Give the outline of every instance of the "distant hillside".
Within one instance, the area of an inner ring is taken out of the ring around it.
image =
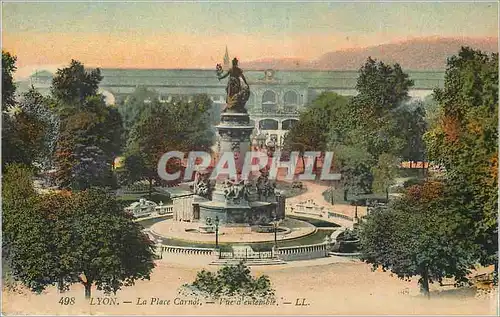
[[[312,69],[319,70],[353,70],[358,69],[364,62],[368,56],[390,63],[398,62],[406,69],[415,69],[438,70],[446,68],[446,59],[455,54],[460,50],[461,46],[469,46],[473,48],[488,52],[498,52],[498,39],[493,37],[485,38],[443,38],[434,37],[430,38],[419,38],[397,43],[393,43],[361,48],[329,52],[319,57],[317,60],[311,61],[296,59],[265,59],[249,62],[242,64],[242,68],[251,69],[263,69],[268,68],[288,70]]]

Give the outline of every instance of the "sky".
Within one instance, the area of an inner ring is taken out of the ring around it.
[[[211,67],[221,62],[227,44],[231,56],[235,56],[244,61],[272,58],[291,58],[316,59],[326,52],[354,48],[364,47],[422,37],[498,37],[498,8],[496,3],[404,2],[359,2],[355,3],[323,2],[260,2],[222,2],[177,2],[173,3],[155,2],[90,2],[2,3],[2,48],[18,56],[18,76],[27,76],[35,69],[45,68],[50,70],[69,63],[71,59],[81,60],[86,66],[109,68],[188,68]]]

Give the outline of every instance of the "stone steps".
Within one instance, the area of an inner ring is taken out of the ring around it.
[[[242,259],[233,258],[231,259],[217,259],[211,262],[210,265],[236,265],[240,263],[243,260],[243,263],[248,266],[274,265],[279,265],[286,264],[286,262],[282,260],[277,258],[259,259],[245,259],[247,260]]]

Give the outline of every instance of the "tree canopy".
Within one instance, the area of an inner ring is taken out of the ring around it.
[[[15,105],[15,97],[16,87],[13,80],[13,74],[17,68],[15,64],[17,59],[17,56],[12,55],[8,52],[2,50],[2,104],[4,108],[8,108]]]
[[[120,153],[122,144],[122,121],[118,110],[113,106],[107,106],[102,95],[97,92],[99,82],[102,78],[98,69],[87,71],[80,62],[73,60],[69,67],[58,70],[53,80],[52,93],[62,119],[60,124],[59,135],[55,152],[56,178],[58,186],[62,188],[85,189],[94,186],[104,187],[116,185],[112,174],[113,159]]]
[[[414,276],[419,276],[419,283],[424,294],[429,295],[429,283],[442,281],[445,277],[454,278],[457,284],[467,281],[467,275],[474,266],[474,256],[475,246],[471,240],[464,237],[468,231],[468,227],[472,225],[471,220],[461,214],[456,213],[454,208],[457,203],[454,196],[450,196],[442,184],[434,182],[428,182],[421,185],[413,185],[403,197],[391,202],[388,207],[375,209],[362,221],[360,229],[361,252],[363,260],[372,264],[374,269],[381,267],[385,270],[389,270],[402,279],[409,279]]]
[[[498,54],[487,54],[465,47],[459,53],[448,60],[444,88],[435,90],[434,96],[438,106],[438,114],[434,124],[425,136],[429,159],[445,168],[447,184],[456,191],[462,202],[457,208],[457,212],[468,214],[474,219],[475,229],[472,235],[482,247],[480,257],[482,264],[496,263],[498,255],[497,207],[498,161]]]
[[[65,289],[71,284],[80,282],[84,285],[86,297],[90,297],[92,284],[108,293],[115,292],[124,286],[132,285],[136,279],[148,279],[153,266],[153,243],[142,231],[142,227],[133,220],[133,216],[124,212],[113,196],[101,190],[88,190],[75,193],[63,191],[58,193],[38,194],[34,191],[30,171],[21,165],[8,166],[2,187],[3,207],[3,244],[4,254],[14,279],[21,282],[35,292],[40,292],[50,285],[56,285],[61,289]]]
[[[194,96],[192,101],[174,101],[164,104],[154,101],[147,105],[130,132],[125,153],[125,163],[123,169],[119,172],[126,178],[125,183],[130,183],[142,179],[148,180],[150,184],[150,192],[153,181],[159,180],[157,168],[160,157],[170,151],[179,151],[185,153],[191,151],[202,151],[211,152],[210,148],[213,143],[213,132],[211,128],[211,118],[210,114],[212,103],[206,95]]]

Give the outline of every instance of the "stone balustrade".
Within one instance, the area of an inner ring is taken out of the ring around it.
[[[156,206],[155,209],[156,212],[161,215],[169,214],[173,214],[173,205],[158,205],[160,206]]]
[[[328,211],[328,218],[339,218],[344,219],[350,221],[354,221],[354,217],[349,216],[344,214],[338,213],[332,211]]]
[[[330,243],[324,242],[319,244],[299,246],[287,247],[277,248],[276,255],[281,259],[287,261],[302,260],[306,260],[324,257],[328,256],[330,248]]]
[[[162,254],[165,253],[170,253],[188,255],[213,256],[215,251],[214,249],[210,248],[190,247],[174,246],[163,245],[159,245],[158,250],[159,248],[158,253]]]

